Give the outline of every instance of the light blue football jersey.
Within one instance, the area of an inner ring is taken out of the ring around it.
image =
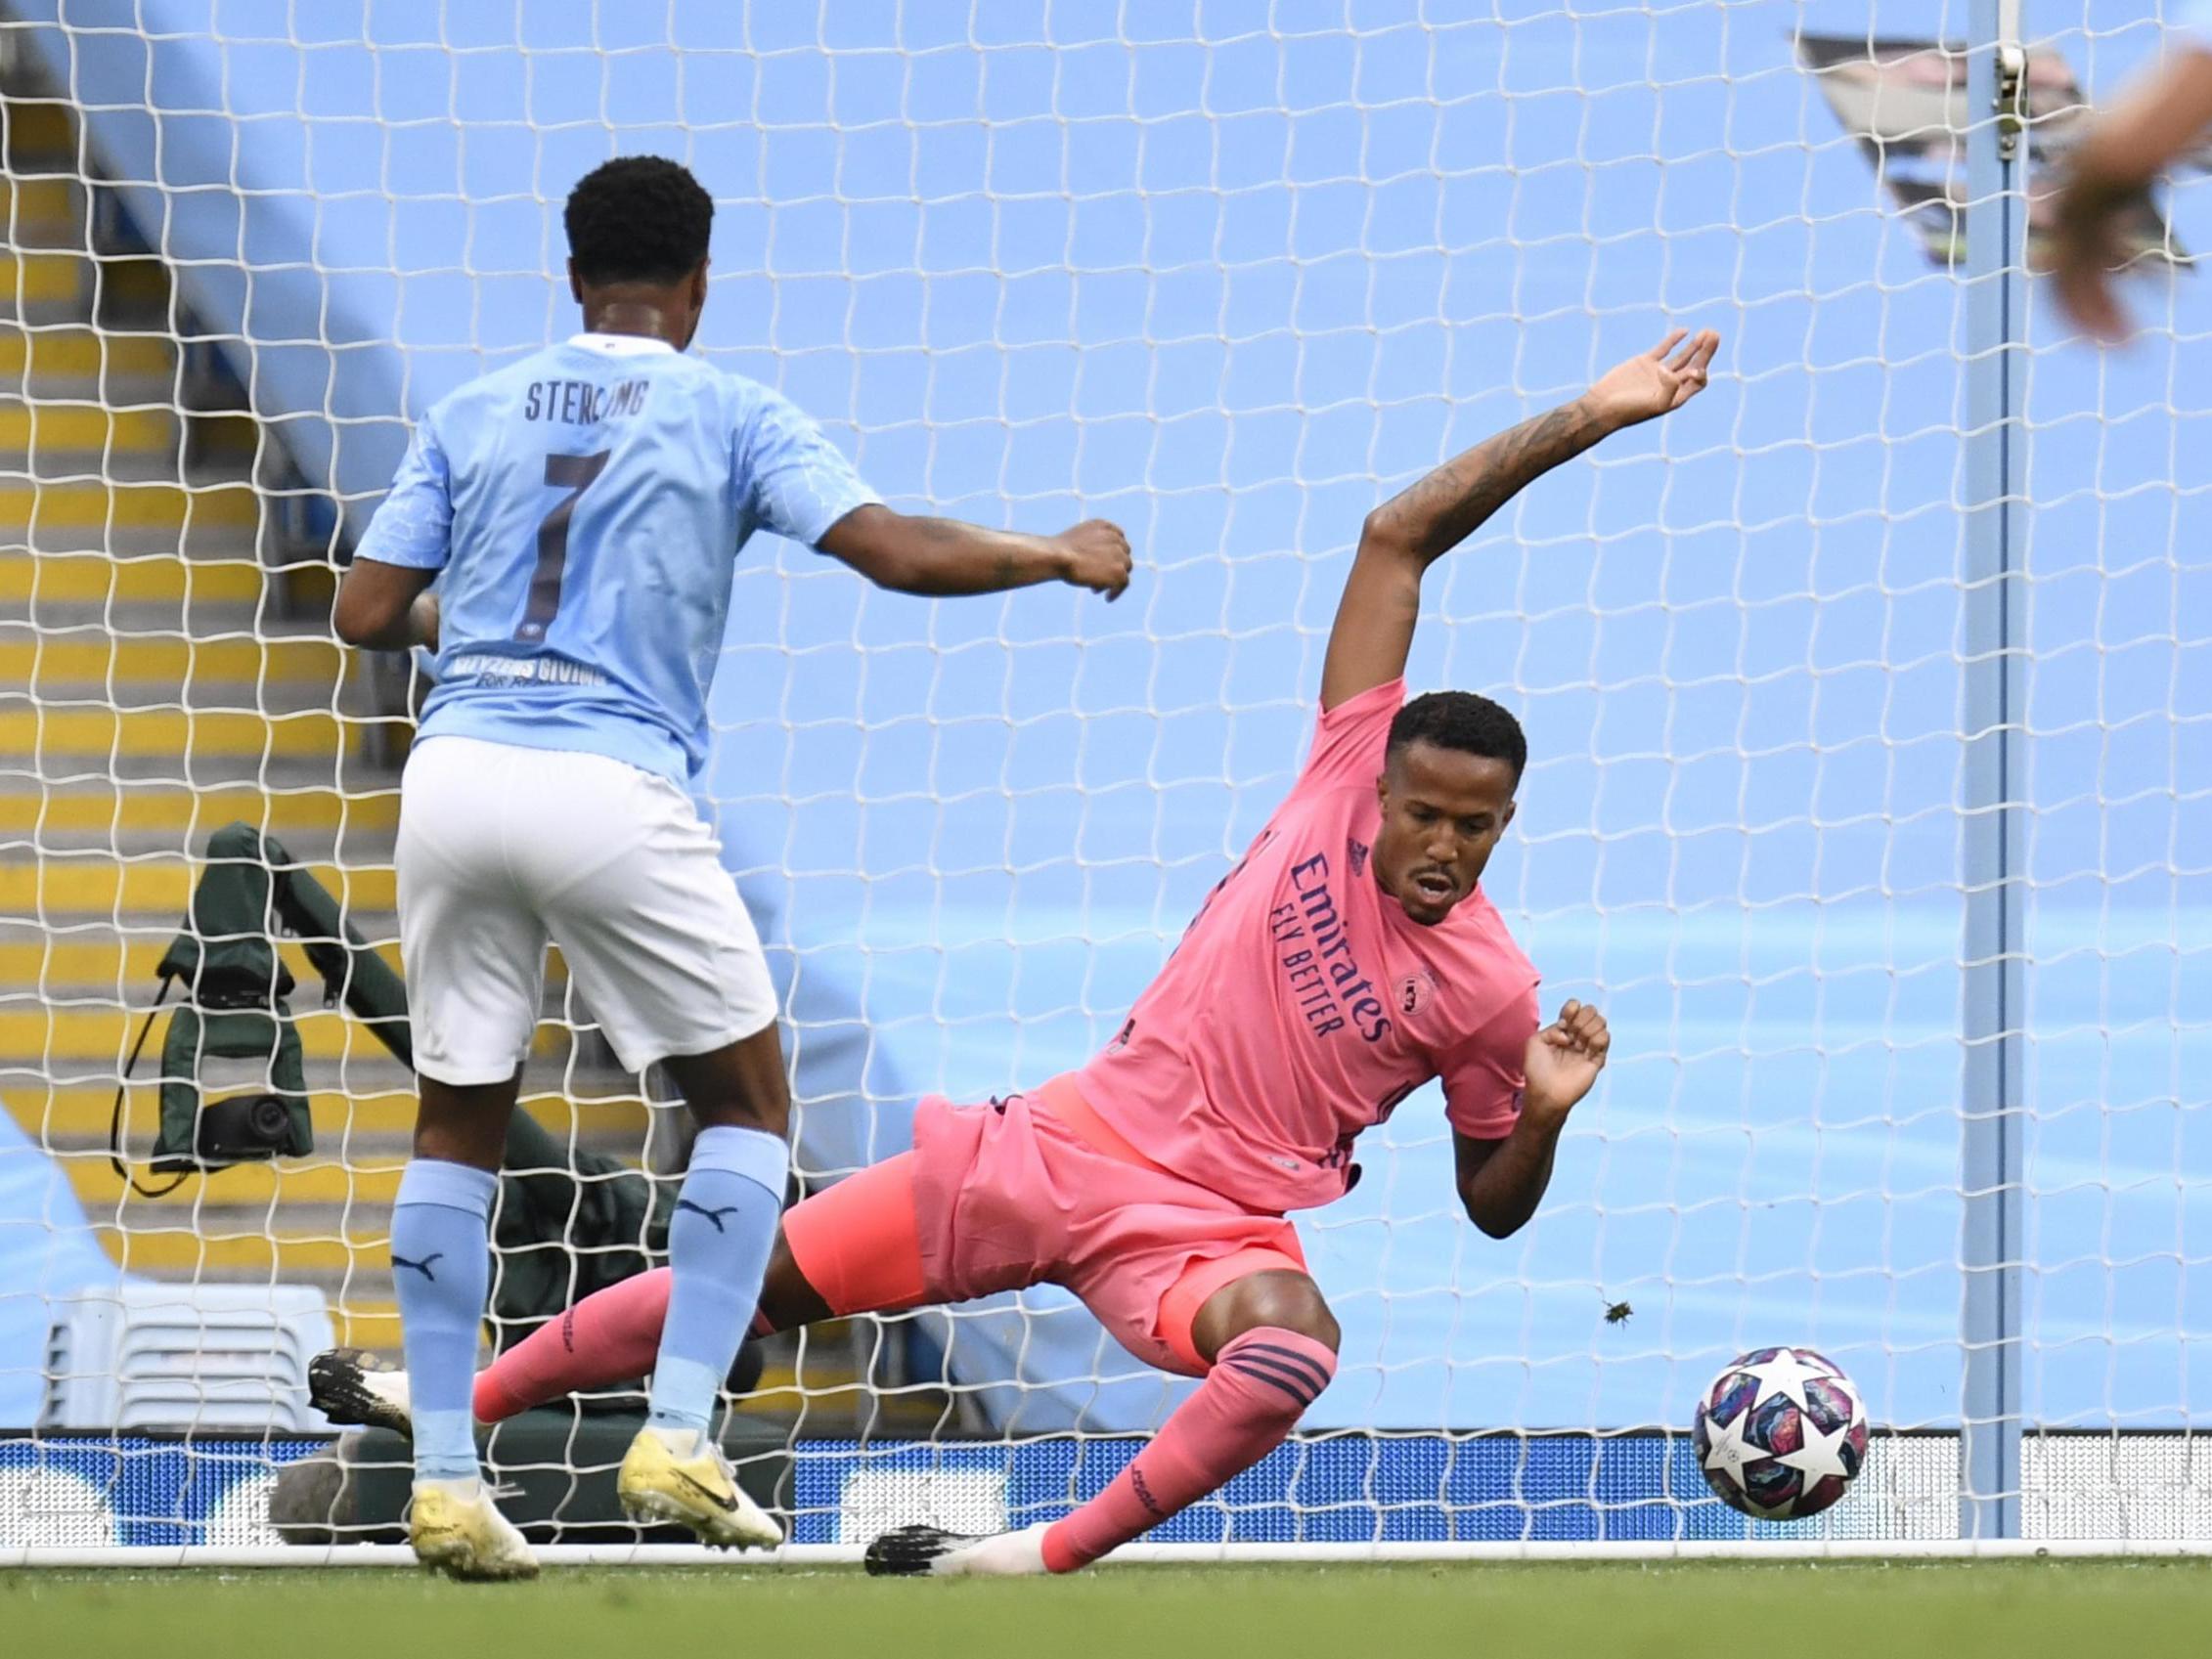
[[[441,640],[420,736],[465,735],[517,746],[598,753],[686,783],[707,755],[706,703],[722,646],[736,554],[758,527],[813,546],[847,512],[879,500],[809,418],[778,394],[643,337],[587,333],[459,388],[428,411],[355,556],[440,572]]]

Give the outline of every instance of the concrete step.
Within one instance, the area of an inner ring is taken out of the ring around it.
[[[369,856],[387,858],[398,816],[397,778],[379,773],[380,787],[356,795],[342,794],[327,780],[304,786],[225,787],[197,790],[177,782],[101,782],[55,787],[42,791],[23,788],[20,779],[0,775],[0,852],[11,839],[28,838],[41,848],[123,851],[153,841],[196,856],[209,832],[240,820],[280,838],[295,855],[308,856],[342,841]]]
[[[118,1077],[140,1027],[155,1009],[155,979],[150,975],[123,985],[128,1004],[118,1003],[112,990],[87,996],[80,1002],[15,993],[0,996],[0,1051],[31,1063],[31,1073],[50,1070],[56,1077]],[[386,1062],[392,1058],[372,1028],[341,1009],[325,1009],[321,980],[305,973],[292,996],[292,1020],[305,1061]],[[572,1037],[565,1026],[541,1025],[532,1049],[549,1055],[568,1049]],[[163,1020],[156,1019],[152,1042],[158,1042]],[[95,1070],[81,1062],[101,1062],[106,1070]],[[347,1074],[348,1086],[364,1086]],[[22,1080],[19,1088],[36,1088]]]
[[[186,555],[188,562],[259,564],[270,587],[252,602],[207,602],[189,606],[189,627],[182,626],[188,608],[177,600],[152,599],[77,600],[39,605],[37,617],[24,616],[25,605],[0,605],[0,642],[111,646],[124,655],[150,645],[176,642],[200,645],[310,641],[339,650],[350,661],[357,655],[334,644],[328,595],[334,591],[336,573],[319,558],[264,565],[243,551]],[[302,591],[307,602],[295,606],[288,601],[293,589]],[[26,556],[21,547],[0,550],[0,555]],[[29,557],[53,557],[51,548]]]
[[[0,465],[10,470],[38,472],[33,457],[40,451],[98,458],[118,451],[160,457],[175,462],[181,432],[172,413],[159,409],[113,410],[94,403],[44,399],[34,403],[0,397]]]
[[[0,105],[0,137],[9,170],[16,173],[64,173],[73,177],[77,168],[77,140],[72,109],[60,99],[10,98]]]
[[[120,486],[177,484],[203,489],[248,483],[247,474],[231,461],[180,473],[175,455],[120,450],[105,456],[96,451],[78,453],[74,468],[43,465],[31,474],[13,464],[0,465],[0,478],[10,483],[33,484],[46,489],[68,483]],[[167,382],[144,382],[148,390],[158,394],[152,400],[132,399],[133,408],[157,413],[174,413]]]
[[[155,715],[258,717],[277,722],[314,712],[345,719],[352,701],[344,682],[274,679],[258,685],[250,679],[197,677],[167,686],[143,683],[105,686],[80,682],[56,683],[36,677],[20,691],[0,692],[0,709],[29,709],[48,717],[48,730],[60,716],[80,713],[121,715],[135,720]],[[57,749],[61,738],[49,738],[48,749]],[[84,753],[106,753],[104,746]]]
[[[12,304],[21,313],[43,305],[75,304],[79,299],[87,273],[87,263],[81,255],[70,251],[15,251],[0,252],[0,304]]]
[[[130,1006],[89,1000],[80,1004],[16,996],[0,996],[0,1054],[29,1058],[33,1070],[50,1069],[56,1077],[115,1076],[147,1014],[155,1008],[155,987],[152,978],[129,989]],[[383,1063],[391,1057],[369,1026],[342,1010],[320,1007],[320,980],[304,974],[290,1003],[303,1056],[308,1062]],[[536,1026],[531,1047],[532,1058],[551,1063],[569,1054],[576,1034],[569,1026],[547,1020]]]
[[[155,971],[184,918],[122,932],[96,929],[62,934],[20,921],[0,923],[0,1000],[35,998],[45,1005],[87,1003],[121,1005],[143,1001],[155,983]],[[403,971],[396,940],[386,930],[397,920],[389,914],[348,918],[395,974]],[[548,950],[546,1010],[557,1014],[569,979],[559,950]],[[297,939],[280,940],[280,952],[303,987],[321,985]],[[587,1093],[632,1099],[626,1079],[604,1079]],[[364,1086],[359,1077],[348,1080],[354,1090]]]
[[[0,755],[208,755],[225,750],[249,757],[331,758],[355,747],[366,721],[323,708],[304,708],[293,713],[246,708],[104,708],[90,704],[40,704],[20,694],[0,694]]]
[[[97,552],[0,552],[0,606],[39,599],[108,602],[117,600],[182,600],[192,603],[228,602],[251,606],[264,592],[269,573],[256,558],[183,557],[174,553],[114,557]],[[116,501],[128,501],[140,487],[116,487]],[[228,491],[250,502],[251,492]]]
[[[251,487],[236,484],[190,486],[169,481],[120,482],[87,478],[62,482],[12,482],[0,485],[0,546],[22,546],[14,538],[34,537],[46,531],[120,528],[186,533],[201,529],[254,530],[260,523],[261,505]]]
[[[0,645],[79,648],[77,661],[94,661],[93,652],[111,652],[119,665],[131,665],[142,650],[232,646],[239,649],[298,641],[321,645],[351,663],[361,657],[336,645],[332,633],[332,603],[335,575],[321,560],[262,567],[248,550],[235,548],[226,553],[189,555],[188,563],[236,564],[262,569],[268,585],[253,600],[186,600],[182,598],[95,598],[0,601]],[[30,555],[16,550],[12,556],[35,561],[56,557],[52,552]],[[157,661],[145,667],[149,677],[171,671]]]
[[[29,406],[38,416],[12,426],[13,442],[0,451],[0,474],[49,483],[82,480],[160,481],[177,477],[181,455],[187,475],[199,482],[249,481],[259,457],[262,432],[257,420],[242,411],[193,408],[190,389],[174,371],[163,375],[56,376],[0,374],[0,397]]]
[[[23,1058],[59,1076],[117,1075],[147,1015],[154,1007],[155,991],[151,980],[135,995],[133,1007],[30,1003],[15,997],[0,998],[0,1053]],[[341,1011],[326,1011],[315,1005],[320,996],[312,993],[304,999],[295,993],[292,1003],[293,1021],[305,1058],[331,1062],[388,1058],[388,1054],[367,1026]],[[551,1026],[540,1026],[534,1051],[549,1054],[565,1042],[566,1033]],[[155,1042],[164,1025],[157,1019]]]
[[[6,594],[0,597],[0,629],[17,638],[74,633],[87,636],[111,635],[129,644],[145,638],[201,639],[307,636],[329,638],[337,573],[319,558],[268,564],[258,554],[258,532],[230,527],[219,532],[178,532],[178,544],[145,553],[57,547],[41,537],[32,552],[20,544],[0,547],[0,563],[16,567],[3,579]]]
[[[51,938],[41,937],[0,940],[0,982],[18,990],[34,991],[45,998],[74,998],[90,992],[152,984],[155,968],[166,949],[166,939],[156,937],[134,939],[112,936],[89,939]]]
[[[0,982],[11,987],[6,995],[35,994],[45,1004],[141,1001],[155,982],[155,973],[177,928],[124,936],[74,938],[64,936],[0,939]],[[320,980],[295,941],[281,951],[301,985],[320,987]],[[372,940],[372,945],[396,973],[400,967],[396,940]]]
[[[66,918],[115,923],[130,918],[182,916],[201,869],[197,858],[163,855],[121,862],[96,854],[68,854],[27,860],[19,854],[0,859],[0,921],[55,923]],[[397,888],[389,865],[346,868],[313,867],[313,874],[336,895],[364,932],[376,937],[371,922],[394,910]]]
[[[61,326],[90,318],[105,326],[137,324],[165,317],[172,296],[168,271],[158,259],[149,254],[89,252],[72,238],[61,248],[21,248],[0,252],[0,311],[19,325],[35,327]]]
[[[218,751],[149,756],[129,753],[71,754],[46,749],[35,753],[0,754],[0,798],[49,793],[78,786],[134,789],[143,787],[211,791],[257,785],[276,791],[329,791],[364,795],[398,787],[394,772],[353,754],[333,753],[307,759],[242,751]],[[402,722],[395,734],[403,740],[408,729]],[[374,728],[375,721],[357,721],[356,725]]]
[[[261,551],[265,539],[275,550],[277,540],[258,518],[229,522],[202,514],[184,525],[43,521],[34,529],[22,524],[0,531],[0,555],[93,554],[122,560],[177,556],[262,563]],[[288,579],[305,567],[272,562],[263,566],[272,579]],[[22,484],[20,473],[0,477],[0,491]],[[57,622],[71,620],[65,602],[55,599]],[[129,601],[108,600],[102,603],[118,604]],[[334,591],[334,571],[329,584]]]
[[[395,1150],[403,1157],[415,1120],[416,1099],[413,1076],[392,1060],[386,1071],[374,1071],[366,1061],[349,1067],[346,1074],[356,1093],[332,1088],[334,1074],[325,1068],[312,1068],[310,1101],[318,1147],[332,1155],[382,1157]],[[45,1087],[29,1084],[12,1085],[7,1091],[8,1110],[24,1132],[52,1149],[71,1151],[106,1147],[113,1107],[114,1083]],[[157,1107],[152,1087],[135,1081],[125,1113],[129,1144],[142,1153],[157,1130]]]
[[[382,1296],[365,1294],[359,1286],[346,1288],[331,1298],[330,1312],[338,1346],[365,1348],[381,1353],[388,1349],[396,1362],[402,1338],[396,1300],[391,1297],[387,1274]]]
[[[0,385],[26,379],[85,383],[97,398],[104,387],[111,395],[105,400],[117,404],[171,404],[180,358],[173,339],[164,333],[108,331],[75,322],[52,327],[0,327]],[[153,395],[137,398],[113,398],[117,383],[145,383]]]
[[[223,1226],[196,1218],[187,1210],[140,1217],[132,1213],[124,1223],[94,1217],[91,1229],[109,1255],[127,1271],[179,1280],[314,1284],[330,1291],[363,1282],[389,1295],[389,1224],[357,1223],[320,1232],[304,1222],[289,1222],[282,1231]],[[155,1177],[148,1184],[162,1185],[168,1177]]]
[[[36,175],[24,177],[0,177],[0,230],[4,230],[7,242],[15,247],[42,245],[47,241],[43,232],[68,232],[82,238],[84,220],[77,181],[66,176]]]
[[[108,1220],[129,1219],[132,1211],[231,1212],[217,1219],[244,1219],[236,1212],[283,1213],[288,1219],[299,1216],[307,1206],[389,1210],[408,1154],[401,1144],[380,1157],[356,1156],[340,1164],[321,1150],[308,1159],[240,1165],[210,1173],[160,1199],[146,1199],[131,1191],[103,1155],[69,1154],[62,1157],[72,1190],[89,1214]],[[143,1186],[160,1184],[141,1177]]]
[[[334,756],[358,746],[365,720],[318,707],[289,713],[219,708],[210,710],[144,709],[41,704],[19,694],[0,695],[0,756],[206,756],[217,753],[257,758],[281,757],[305,759]]]
[[[350,666],[350,655],[332,639],[308,636],[266,638],[233,633],[206,638],[170,637],[133,640],[106,631],[54,632],[0,621],[0,685],[23,688],[43,697],[47,689],[66,694],[70,688],[114,688],[115,693],[227,684],[247,688],[289,682],[332,687],[342,682]]]

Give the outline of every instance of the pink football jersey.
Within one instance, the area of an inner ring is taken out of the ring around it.
[[[1536,972],[1479,889],[1433,928],[1414,923],[1375,880],[1369,853],[1381,820],[1376,792],[1390,726],[1404,698],[1403,681],[1391,681],[1321,715],[1311,753],[1295,786],[1240,861],[1212,893],[1114,1040],[1076,1075],[1087,1103],[1133,1146],[1165,1168],[1255,1208],[1275,1211],[1327,1203],[1349,1188],[1352,1142],[1425,1081],[1442,1077],[1451,1126],[1471,1138],[1495,1139],[1510,1133],[1519,1109],[1526,1045],[1537,1026]]]

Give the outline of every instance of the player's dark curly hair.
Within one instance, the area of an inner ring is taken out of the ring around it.
[[[588,284],[626,282],[674,284],[688,276],[707,255],[713,213],[713,200],[686,166],[662,157],[641,155],[610,159],[583,177],[568,196],[564,212],[565,230],[578,276]]]
[[[1385,752],[1391,757],[1419,740],[1509,764],[1517,784],[1526,765],[1527,742],[1520,722],[1509,710],[1482,695],[1458,690],[1427,693],[1406,703],[1393,720]]]

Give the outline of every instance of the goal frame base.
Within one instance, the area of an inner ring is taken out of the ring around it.
[[[2212,1540],[1918,1540],[1594,1542],[1461,1542],[1168,1545],[1129,1545],[1099,1563],[1106,1566],[1434,1563],[1755,1562],[2212,1557]],[[0,1569],[400,1568],[419,1565],[410,1548],[397,1545],[334,1545],[331,1546],[22,1547],[0,1550]],[[539,1561],[549,1567],[818,1567],[859,1565],[863,1545],[788,1545],[775,1551],[728,1552],[682,1545],[551,1545],[536,1549]]]

